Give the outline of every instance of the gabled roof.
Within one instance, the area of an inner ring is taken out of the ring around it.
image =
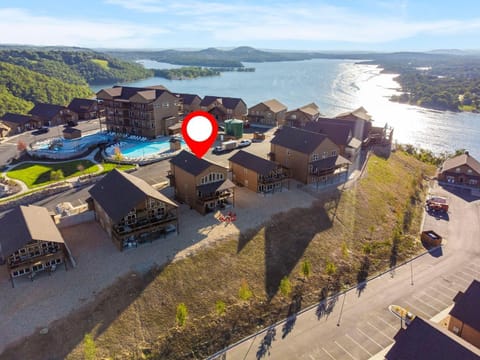
[[[311,162],[310,164],[314,167],[320,169],[331,169],[339,166],[346,165],[351,165],[351,162],[347,159],[341,156],[342,155],[336,155],[338,156],[333,156]]]
[[[2,230],[2,236],[0,236],[0,258],[5,258],[12,254],[20,248],[33,240],[42,241],[50,241],[60,243],[64,243],[63,238],[46,208],[37,206],[29,205],[31,206],[19,206],[3,216],[0,220],[0,226]]]
[[[6,122],[14,123],[15,124],[22,125],[28,123],[31,119],[31,115],[25,115],[13,113],[5,113],[2,117],[1,119]]]
[[[193,101],[197,98],[201,100],[201,99],[198,95],[194,94],[178,93],[174,93],[175,96],[178,97],[182,98],[183,102],[183,104],[189,105],[193,103]]]
[[[280,111],[287,110],[287,106],[275,99],[269,99],[271,100],[264,101],[252,107],[252,108],[261,104],[265,105],[269,110],[275,113],[282,112]]]
[[[170,159],[170,163],[180,168],[186,172],[192,175],[196,176],[198,175],[211,166],[217,165],[201,158],[199,158],[188,151],[182,150],[179,154],[174,157]]]
[[[197,190],[207,194],[209,193],[213,193],[217,191],[219,192],[230,189],[235,188],[235,184],[231,181],[229,179],[225,179],[227,180],[213,182],[211,183],[200,185],[196,187]]]
[[[394,337],[395,343],[385,356],[386,360],[400,360],[415,359],[430,360],[447,359],[478,360],[480,351],[462,339],[452,333],[441,329],[417,316],[406,329],[401,329]]]
[[[302,153],[309,154],[313,152],[327,137],[326,135],[313,132],[297,128],[287,127],[285,126],[281,129],[280,129],[270,143],[285,147]]]
[[[177,204],[156,190],[142,179],[115,169],[108,174],[93,187],[89,191],[92,198],[97,201],[111,219],[115,222],[117,222],[127,215],[128,212],[148,197],[158,200],[173,207],[177,207]]]
[[[453,158],[447,159],[444,163],[442,167],[442,171],[449,171],[461,166],[466,165],[479,174],[480,174],[480,164],[477,160],[467,153],[460,155]]]
[[[229,162],[230,161],[243,167],[251,170],[259,174],[266,176],[270,174],[270,173],[278,168],[277,164],[271,161],[262,158],[242,150],[241,150],[229,158]]]
[[[93,99],[74,98],[70,103],[67,108],[77,113],[80,113],[84,111],[88,111],[91,107],[97,103],[97,101]]]
[[[480,313],[479,309],[480,301],[480,282],[476,280],[472,282],[464,293],[460,292],[457,294],[454,300],[455,304],[449,314],[454,317],[475,329],[475,330],[480,331]]]
[[[242,99],[238,98],[225,97],[209,96],[205,96],[202,100],[200,104],[200,106],[208,106],[217,100],[221,102],[224,107],[228,109],[234,109],[241,101],[245,104]]]
[[[350,126],[344,123],[335,123],[329,122],[318,121],[314,122],[307,122],[305,125],[305,130],[324,134],[328,136],[335,144],[340,145],[346,146],[349,142],[352,136],[352,132]]]
[[[287,115],[297,111],[302,112],[312,117],[316,117],[316,116],[320,115],[319,108],[315,103],[311,103],[309,104],[308,104],[293,110],[287,112]]]
[[[372,117],[368,113],[366,109],[362,107],[361,107],[349,112],[345,112],[340,114],[336,116],[336,118],[340,118],[348,116],[353,116],[366,121],[371,121]]]
[[[29,114],[43,118],[47,118],[48,119],[52,118],[58,114],[61,110],[67,109],[63,106],[58,105],[43,103],[39,103],[31,110],[30,110]]]
[[[153,86],[140,88],[140,87],[113,86],[113,88],[103,89],[97,92],[97,97],[103,91],[108,94],[116,100],[124,100],[128,101],[132,96],[138,95],[142,97],[147,100],[154,100],[161,96],[164,92],[170,93],[167,89],[160,85],[158,86]]]

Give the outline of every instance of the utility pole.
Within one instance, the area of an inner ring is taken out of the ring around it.
[[[413,261],[410,261],[411,275],[411,283],[412,287],[414,285],[413,276]]]

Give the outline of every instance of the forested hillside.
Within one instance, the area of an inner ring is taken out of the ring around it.
[[[80,85],[68,84],[61,80],[35,72],[21,66],[0,62],[0,116],[7,112],[27,113],[34,105],[34,103],[43,102],[62,105],[66,105],[75,97],[90,97],[94,95],[87,85]]]
[[[131,81],[152,76],[154,71],[146,69],[141,65],[120,60],[105,54],[86,49],[68,49],[15,47],[1,46],[0,51],[0,116],[7,112],[27,113],[36,103],[43,102],[61,105],[66,105],[75,97],[90,97],[94,95],[88,85],[96,84]]]

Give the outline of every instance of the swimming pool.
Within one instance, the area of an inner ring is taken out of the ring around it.
[[[127,137],[112,145],[111,145],[106,149],[105,154],[109,157],[114,158],[119,149],[120,151],[122,160],[136,162],[142,162],[156,159],[160,159],[173,153],[170,148],[170,143],[171,137],[163,137],[152,140],[140,140],[129,138]],[[181,148],[185,148],[185,143],[182,138],[178,138],[181,144]]]

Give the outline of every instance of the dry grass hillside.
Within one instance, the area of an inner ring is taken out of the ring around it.
[[[388,160],[371,156],[364,177],[353,187],[342,192],[330,192],[309,208],[299,208],[277,214],[261,227],[216,244],[188,258],[172,263],[145,276],[129,276],[103,292],[94,303],[56,324],[57,328],[69,333],[75,322],[77,345],[68,355],[68,359],[83,359],[86,352],[96,352],[98,358],[116,358],[182,359],[203,358],[253,332],[285,317],[290,313],[317,302],[328,294],[347,286],[358,285],[361,292],[365,279],[422,250],[418,238],[422,205],[426,190],[424,176],[433,174],[434,169],[403,153],[394,153]],[[185,303],[188,313],[184,327],[176,324],[176,309],[179,303]],[[85,332],[93,335],[94,343],[82,341]],[[307,262],[311,265],[309,277],[302,270]],[[253,295],[248,299],[249,289]],[[293,291],[288,292],[288,283]]]

